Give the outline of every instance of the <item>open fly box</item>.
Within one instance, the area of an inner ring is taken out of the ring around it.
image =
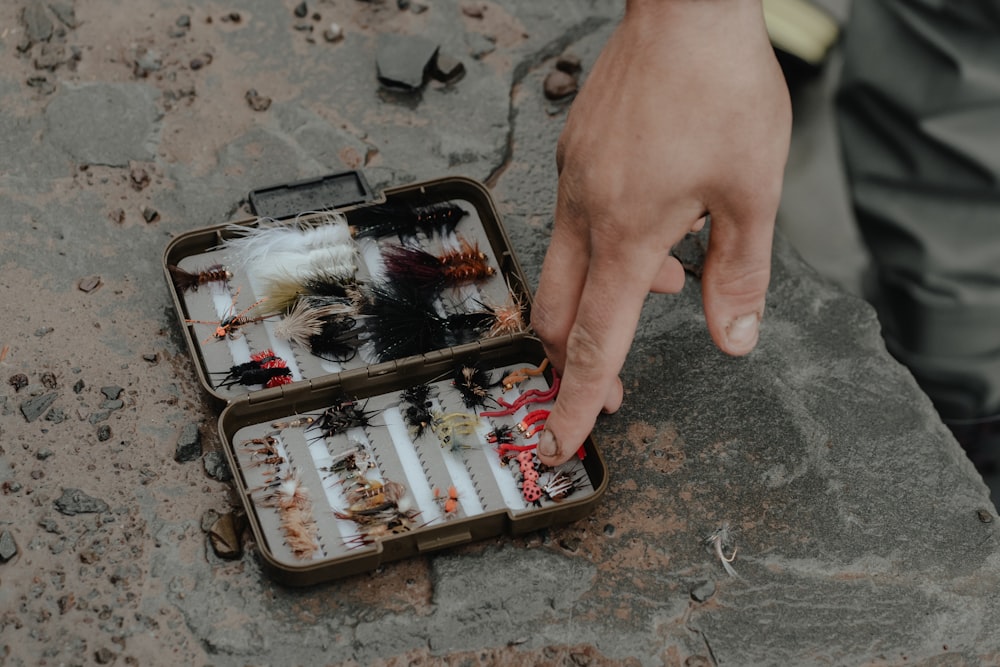
[[[251,193],[252,220],[197,229],[175,238],[165,250],[164,271],[203,388],[223,405],[217,428],[264,565],[278,580],[291,585],[306,585],[375,569],[382,563],[502,534],[517,534],[575,520],[590,512],[607,486],[604,461],[590,438],[573,459],[554,469],[542,465],[532,450],[558,389],[558,379],[547,365],[541,345],[528,328],[531,293],[486,187],[473,180],[451,177],[393,188],[375,198],[360,172],[351,172]]]

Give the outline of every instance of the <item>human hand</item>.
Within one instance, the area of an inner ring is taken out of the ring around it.
[[[770,272],[771,243],[790,137],[791,113],[787,87],[768,40],[760,0],[630,0],[624,18],[605,47],[569,113],[557,150],[559,181],[554,227],[533,309],[532,323],[562,381],[560,392],[539,440],[538,455],[542,462],[554,466],[570,458],[591,431],[599,411],[616,412],[624,394],[618,376],[632,343],[643,303],[649,292],[676,293],[684,286],[684,271],[669,250],[688,232],[700,228],[706,214],[711,214],[710,242],[703,273],[703,302],[709,333],[720,349],[732,355],[747,354],[756,344]]]

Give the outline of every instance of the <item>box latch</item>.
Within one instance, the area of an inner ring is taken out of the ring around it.
[[[252,213],[258,216],[279,220],[294,217],[306,212],[315,212],[340,208],[375,201],[375,196],[361,171],[353,170],[310,179],[254,190],[249,193],[249,202]]]

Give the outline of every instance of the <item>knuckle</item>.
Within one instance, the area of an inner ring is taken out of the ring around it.
[[[567,358],[573,365],[580,377],[587,381],[597,381],[601,375],[602,361],[606,355],[599,339],[591,327],[583,323],[578,322],[571,330],[567,339]]]
[[[551,311],[546,305],[544,301],[536,301],[531,314],[531,327],[539,338],[547,345],[554,343],[557,336],[556,326]]]

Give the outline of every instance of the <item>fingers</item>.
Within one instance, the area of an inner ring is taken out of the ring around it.
[[[703,275],[703,302],[709,331],[716,345],[726,353],[737,356],[748,354],[757,343],[770,274],[771,254],[775,211],[766,209],[753,217],[736,220],[723,214],[713,214],[713,227]]]
[[[559,394],[539,438],[538,456],[546,465],[557,465],[571,458],[591,431],[599,411],[613,412],[619,408],[622,398],[622,388],[618,376],[632,342],[642,307],[659,258],[644,249],[616,248],[616,252],[595,252],[577,308],[575,321],[570,326],[565,345],[565,360]],[[621,256],[628,256],[630,261],[622,261]]]
[[[685,273],[682,265],[675,257],[668,255],[664,260],[662,266],[650,285],[650,291],[662,294],[675,294],[681,291],[684,285],[685,279]]]
[[[586,277],[589,254],[589,243],[564,226],[556,225],[543,263],[539,284],[532,309],[532,327],[541,339],[547,356],[554,368],[561,372],[565,366],[565,345],[571,326],[577,315],[577,307]]]

